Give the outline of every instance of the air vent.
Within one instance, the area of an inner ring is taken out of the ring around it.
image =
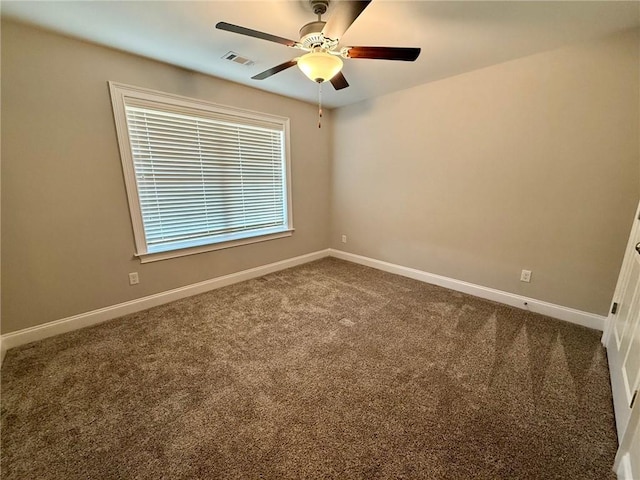
[[[242,56],[235,52],[229,51],[231,52],[226,53],[222,58],[226,60],[232,61],[239,64],[246,66],[251,66],[255,64],[255,61],[252,60]]]

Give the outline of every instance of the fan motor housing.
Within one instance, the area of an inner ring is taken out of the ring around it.
[[[303,46],[307,48],[311,48],[322,45],[324,43],[325,39],[321,32],[323,29],[326,22],[322,21],[315,21],[306,24],[301,28],[299,32],[300,36],[300,42]]]

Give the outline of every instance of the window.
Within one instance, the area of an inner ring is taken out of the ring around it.
[[[146,262],[288,236],[292,234],[288,137],[289,120],[285,118],[221,106],[207,102],[109,82],[137,252],[142,262]]]

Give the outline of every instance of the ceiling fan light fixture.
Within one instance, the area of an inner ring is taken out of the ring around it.
[[[343,64],[342,60],[338,56],[322,51],[316,51],[305,54],[297,60],[297,64],[301,71],[310,79],[315,82],[320,83],[328,81],[341,71]]]

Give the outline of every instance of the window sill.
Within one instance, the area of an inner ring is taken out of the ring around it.
[[[292,236],[294,229],[274,233],[252,237],[204,245],[177,249],[160,252],[140,254],[134,255],[139,258],[141,263],[148,263],[207,252],[229,248],[261,242]]]

